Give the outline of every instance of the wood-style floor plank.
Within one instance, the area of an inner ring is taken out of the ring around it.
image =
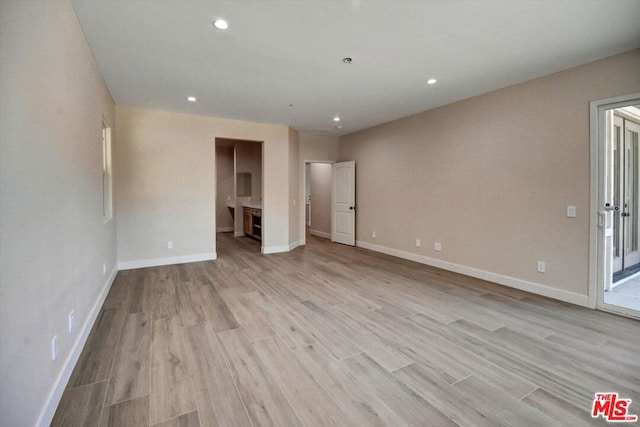
[[[189,365],[200,418],[204,426],[252,426],[227,366],[218,340],[208,324],[201,323],[185,328],[185,351]]]
[[[561,427],[562,425],[538,410],[521,402],[514,397],[497,388],[492,386],[473,375],[462,380],[452,386],[459,394],[464,395],[464,399],[478,410],[491,414],[501,420],[501,424],[510,425],[519,425],[549,427]]]
[[[149,426],[149,399],[147,395],[143,397],[137,398],[118,403],[104,408],[100,422],[100,427]]]
[[[176,284],[176,303],[178,312],[183,326],[189,326],[207,321],[204,312],[202,298],[200,291],[200,286],[190,281],[182,281]]]
[[[368,388],[404,421],[408,426],[453,426],[457,424],[424,399],[420,395],[400,381],[364,353],[339,361],[340,365],[345,367],[363,388]]]
[[[160,423],[154,424],[153,427],[200,427],[201,425],[198,415],[198,411],[194,411],[189,413],[182,415]]]
[[[242,330],[240,328],[222,332],[218,334],[236,384],[253,424],[263,426],[299,426],[303,425],[274,380],[257,354],[249,341],[244,335]]]
[[[536,409],[557,422],[564,426],[575,427],[603,425],[611,425],[602,419],[593,419],[588,412],[577,407],[559,396],[539,388],[524,398],[522,402]]]
[[[85,346],[77,363],[69,383],[73,387],[92,383],[108,379],[110,377],[113,362],[122,327],[126,316],[126,311],[122,307],[102,310],[99,314],[95,324],[88,338]]]
[[[209,322],[214,331],[218,332],[236,328],[239,327],[239,323],[215,287],[208,285],[204,285],[199,287],[203,312],[205,317]]]
[[[482,408],[477,409],[468,403],[464,397],[448,383],[432,373],[432,369],[425,365],[419,363],[415,363],[394,372],[394,374],[400,381],[419,393],[422,397],[450,419],[460,425],[493,426],[497,426],[503,424],[500,419],[495,416],[489,411],[483,411]]]
[[[348,419],[320,386],[312,374],[295,358],[286,344],[276,337],[270,337],[254,343],[254,348],[267,369],[272,375],[280,387],[287,400],[306,426],[330,426],[334,425],[345,426],[350,424]]]
[[[331,354],[320,345],[310,345],[294,350],[295,356],[313,376],[315,380],[331,397],[351,421],[350,425],[357,426],[406,426],[406,423],[372,392],[365,388],[361,387],[347,371],[339,366]]]
[[[73,388],[66,389],[62,397],[57,411],[51,423],[51,427],[97,426],[99,421],[104,401],[107,388],[107,381],[105,381]]]
[[[150,423],[154,424],[197,409],[192,394],[192,385],[187,365],[180,321],[177,316],[166,318],[155,319],[153,324],[151,378],[151,385],[149,397],[150,415]]]
[[[110,404],[143,396],[149,394],[151,341],[151,318],[147,313],[136,313],[127,315],[116,355],[110,382],[107,403]]]
[[[345,317],[340,317],[338,311],[333,311],[312,301],[305,301],[301,303],[314,313],[320,319],[339,331],[360,348],[364,350],[375,360],[387,370],[392,371],[412,363],[413,361],[379,339],[362,325]]]
[[[259,242],[223,233],[217,236],[218,260],[124,271],[118,274],[95,323],[54,416],[52,425],[150,426],[355,426],[472,425],[476,426],[583,425],[608,425],[603,419],[592,420],[590,411],[595,393],[612,391],[632,400],[632,413],[638,413],[635,403],[640,401],[640,322],[592,310],[401,259],[308,236],[307,245],[283,254],[261,255]]]

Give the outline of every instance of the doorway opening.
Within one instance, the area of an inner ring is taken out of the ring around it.
[[[355,221],[356,217],[355,194],[355,161],[336,162],[330,161],[313,161],[305,160],[302,190],[305,202],[304,208],[301,212],[302,246],[307,243],[307,233],[328,239],[332,242],[355,246]]]
[[[239,251],[261,253],[263,246],[262,242],[263,234],[262,226],[263,208],[263,143],[259,141],[254,141],[223,138],[215,138],[216,192],[216,249],[218,258],[223,257],[227,254]]]
[[[592,223],[592,235],[595,234],[596,248],[592,248],[596,255],[595,284],[591,290],[595,295],[594,307],[603,310],[640,318],[640,148],[639,144],[640,126],[640,93],[625,97],[591,102],[592,162],[592,205],[596,214]],[[594,184],[594,166],[597,177]]]
[[[331,239],[331,198],[332,176],[332,162],[305,162],[305,219],[306,231],[312,235],[327,239]]]

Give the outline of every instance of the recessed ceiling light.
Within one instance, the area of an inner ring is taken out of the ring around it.
[[[338,122],[340,121],[340,117],[339,116],[335,116],[333,119],[333,121]]]
[[[222,19],[218,19],[214,21],[213,25],[217,28],[221,30],[224,30],[228,28],[228,24],[226,20]]]
[[[196,97],[192,96],[187,97],[187,100],[190,102],[195,102],[197,101]]]
[[[437,81],[436,79],[432,78],[428,80],[427,79],[427,84],[432,85],[436,83]]]

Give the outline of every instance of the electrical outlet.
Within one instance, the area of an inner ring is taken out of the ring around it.
[[[415,242],[416,247],[421,247],[421,241],[420,239],[416,239]]]
[[[576,217],[576,206],[567,206],[567,210],[566,213],[567,217],[573,218]]]
[[[438,251],[438,252],[442,251],[442,244],[443,243],[435,241],[437,242],[434,242],[434,251]]]
[[[542,261],[538,261],[537,264],[537,271],[540,273],[545,273],[546,271],[546,262]]]
[[[376,231],[372,231],[372,238],[375,239],[376,237]]]
[[[55,361],[57,356],[57,350],[56,346],[57,336],[56,334],[52,339],[51,344],[51,356],[53,361]]]
[[[75,317],[75,313],[73,310],[69,313],[68,318],[68,332],[70,333],[72,332],[74,328]]]
[[[173,249],[173,243],[172,241],[168,241],[167,244],[167,248],[169,249]]]

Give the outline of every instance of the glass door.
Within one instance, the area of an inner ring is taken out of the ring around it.
[[[614,211],[613,216],[612,250],[613,260],[613,284],[623,278],[640,271],[640,252],[639,248],[640,236],[640,221],[639,200],[640,196],[639,175],[640,153],[638,144],[639,125],[615,110],[612,119],[611,143],[613,164],[612,189]]]

